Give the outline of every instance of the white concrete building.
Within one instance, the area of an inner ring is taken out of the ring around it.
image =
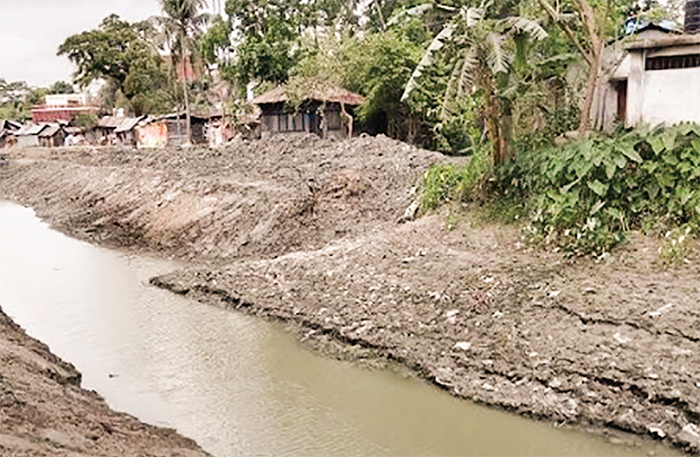
[[[79,106],[87,106],[87,98],[85,94],[52,94],[45,96],[45,105],[48,107],[56,107]]]
[[[685,121],[700,123],[700,34],[684,34],[670,33],[655,29],[650,29],[640,33],[625,46],[628,53],[611,78],[611,86],[615,91],[612,96],[606,95],[607,101],[612,98],[615,102],[608,105],[608,113],[612,105],[616,106],[615,112],[618,122],[624,120],[625,125],[629,127],[645,124],[654,126],[659,124],[670,125]]]

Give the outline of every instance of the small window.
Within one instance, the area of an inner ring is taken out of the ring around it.
[[[648,58],[647,57],[645,66],[646,70],[658,70],[679,69],[700,67],[700,54],[695,54],[694,55],[664,56]]]

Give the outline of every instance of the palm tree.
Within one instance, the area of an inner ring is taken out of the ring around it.
[[[171,54],[175,66],[182,65],[183,73],[182,81],[186,116],[186,134],[187,142],[191,142],[191,124],[189,100],[187,81],[187,69],[194,66],[193,56],[197,54],[196,43],[196,38],[202,31],[203,27],[209,19],[209,15],[199,11],[207,4],[206,0],[160,0],[164,16],[154,18],[161,27],[164,33],[165,42]]]
[[[448,9],[454,11],[453,17],[443,28],[429,46],[405,87],[402,101],[407,100],[412,92],[420,86],[420,79],[423,73],[435,60],[442,49],[449,43],[452,50],[456,49],[456,56],[451,59],[451,72],[443,98],[441,117],[448,116],[450,103],[456,99],[468,96],[478,90],[483,91],[484,101],[484,116],[492,146],[493,163],[496,168],[504,163],[508,157],[507,138],[504,128],[502,102],[507,78],[499,77],[508,74],[514,61],[516,49],[515,39],[526,35],[536,39],[543,39],[548,35],[543,28],[534,21],[521,17],[513,16],[502,19],[487,19],[484,13],[489,4],[483,4],[479,7],[457,9],[439,5],[444,10]]]

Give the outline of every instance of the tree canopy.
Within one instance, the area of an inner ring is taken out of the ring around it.
[[[84,87],[96,80],[103,79],[107,81],[105,99],[108,108],[122,98],[126,104],[125,108],[138,114],[149,112],[161,112],[169,110],[172,100],[170,80],[164,68],[155,44],[156,31],[148,21],[133,23],[121,20],[117,15],[111,15],[104,19],[98,28],[68,37],[59,47],[58,54],[67,56],[77,67],[73,80],[79,85]]]
[[[469,154],[489,141],[493,144],[495,161],[500,164],[525,141],[549,141],[573,127],[585,131],[596,125],[591,101],[605,71],[601,66],[604,50],[623,36],[623,23],[630,18],[670,16],[668,8],[653,1],[642,3],[630,0],[562,0],[556,3],[549,0],[494,0],[478,3],[474,0],[225,0],[225,17],[203,15],[204,0],[160,0],[164,15],[152,21],[129,23],[112,14],[96,29],[69,37],[58,50],[76,64],[75,82],[83,86],[98,78],[106,79],[115,103],[126,103],[133,112],[146,112],[183,103],[188,108],[191,89],[209,84],[190,81],[178,88],[176,77],[163,63],[157,49],[171,53],[173,68],[201,68],[197,73],[201,81],[210,78],[208,69],[214,69],[233,86],[233,105],[241,106],[248,88],[260,91],[286,83],[292,92],[311,85],[332,84],[366,95],[367,102],[356,111],[366,129],[453,154]]]

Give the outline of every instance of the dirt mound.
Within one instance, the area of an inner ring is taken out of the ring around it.
[[[118,246],[141,246],[179,256],[226,259],[245,257],[272,257],[295,251],[317,249],[336,239],[357,236],[400,218],[416,196],[415,189],[419,176],[430,164],[445,160],[442,155],[422,150],[382,137],[368,137],[339,142],[304,136],[293,136],[285,139],[275,138],[266,141],[238,142],[223,149],[167,150],[64,149],[45,152],[45,157],[32,160],[17,158],[18,165],[1,172],[0,194],[34,208],[58,227],[85,238]]]

